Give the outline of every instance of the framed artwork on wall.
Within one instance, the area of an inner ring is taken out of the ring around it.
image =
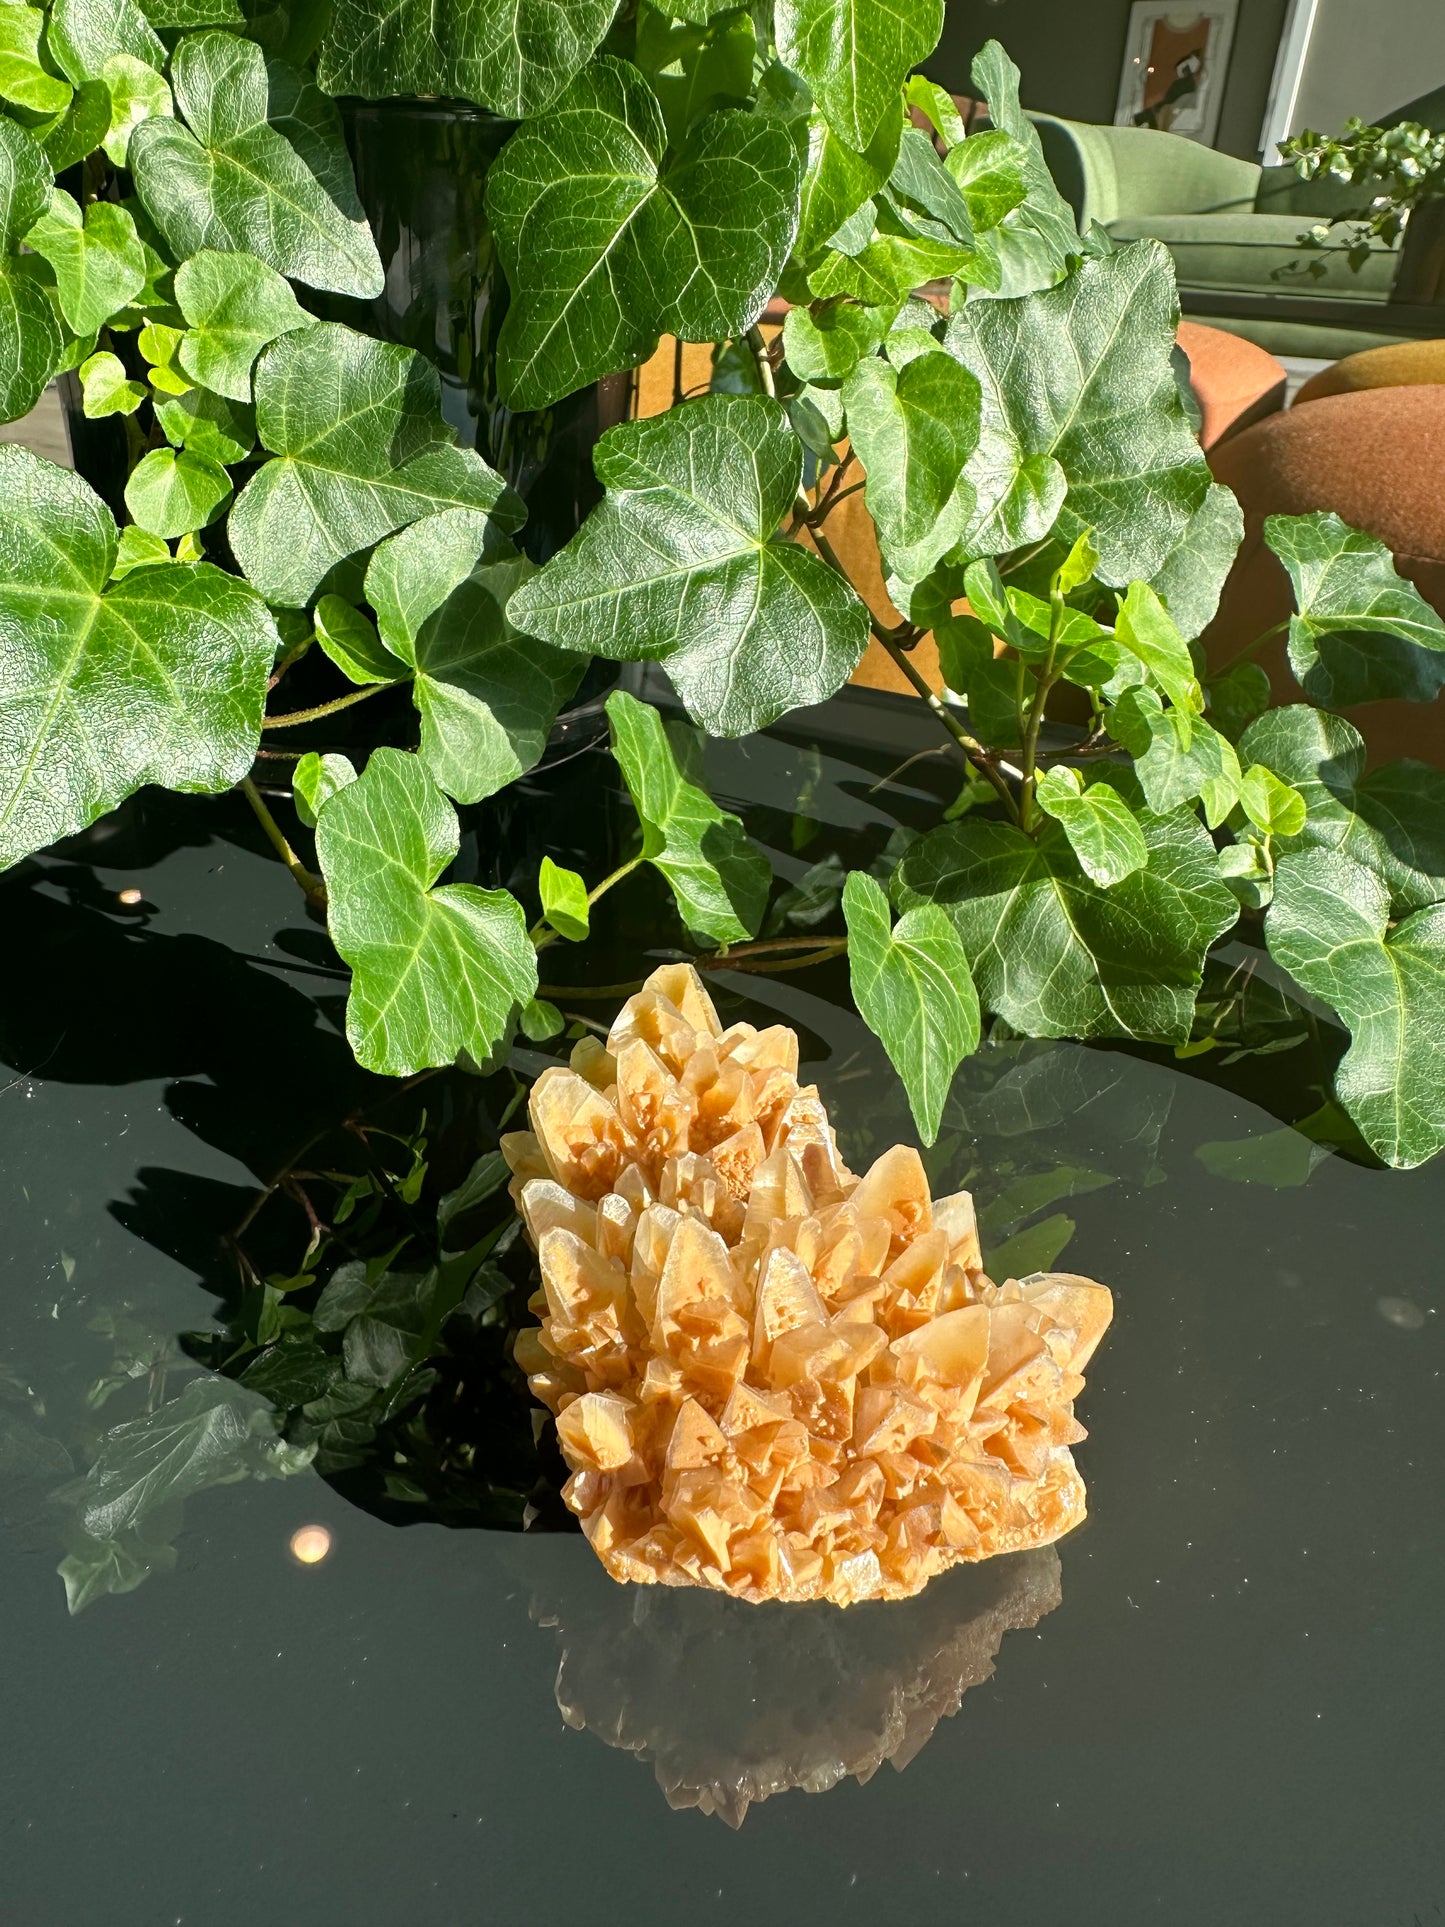
[[[1158,128],[1210,145],[1216,134],[1239,0],[1209,0],[1193,6],[1171,6],[1151,0],[1137,0],[1132,8],[1114,124]]]

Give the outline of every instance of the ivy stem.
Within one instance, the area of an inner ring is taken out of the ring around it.
[[[265,834],[303,892],[308,902],[319,908],[325,908],[327,901],[327,891],[323,880],[304,865],[280,829],[250,776],[242,780],[240,787]]]
[[[308,709],[267,716],[263,722],[263,729],[268,730],[299,726],[340,712],[379,693],[392,685],[386,684],[374,684],[351,692],[342,697]]]
[[[1038,680],[1023,733],[1019,811],[1020,826],[1027,832],[1032,832],[1035,819],[1035,801],[1038,742],[1048,698],[1058,679],[1055,667],[1059,637],[1066,606],[1061,595],[1055,593],[1052,598],[1048,656]]]
[[[589,909],[609,890],[639,867],[645,860],[644,855],[640,853],[635,857],[625,862],[604,878],[588,894],[586,899]],[[560,933],[547,927],[545,916],[538,919],[529,932],[529,937],[536,951],[540,951],[556,940]],[[571,995],[592,994],[603,994],[571,991]]]
[[[805,954],[793,954],[773,960],[741,956],[739,952],[748,950],[750,946],[740,946],[721,954],[696,960],[696,967],[704,972],[731,969],[757,974],[782,974],[807,968],[848,952],[848,938],[841,937],[827,940],[811,939],[789,940],[810,946]]]
[[[906,634],[916,642],[919,632],[906,622],[893,629],[884,624],[864,601],[873,634],[946,731],[963,751],[970,767],[975,767],[994,788],[1015,822],[1019,820],[1018,807],[1003,775],[994,765],[987,748],[968,732],[908,658],[903,638]],[[810,532],[820,554],[833,570],[852,586],[851,579],[822,529],[812,528]]]
[[[776,386],[775,373],[767,344],[759,327],[755,325],[747,331],[746,341],[755,359],[763,392],[770,398],[776,398]]]
[[[1227,659],[1225,663],[1210,672],[1207,680],[1214,682],[1239,664],[1249,659],[1266,643],[1289,628],[1290,618],[1285,618],[1249,643]]]

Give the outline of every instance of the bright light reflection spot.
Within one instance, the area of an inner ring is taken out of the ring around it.
[[[143,892],[138,888],[131,887],[121,890],[118,894],[118,902],[124,905],[137,905],[143,901]]]
[[[318,1564],[328,1556],[332,1543],[330,1531],[322,1525],[308,1525],[300,1528],[293,1534],[289,1542],[289,1549],[294,1559],[300,1564],[309,1566]]]

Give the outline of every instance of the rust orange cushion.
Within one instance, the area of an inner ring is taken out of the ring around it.
[[[1200,439],[1206,450],[1283,407],[1287,380],[1283,365],[1264,349],[1223,330],[1186,320],[1179,325],[1178,340],[1190,362],[1191,382],[1203,416]]]
[[[1255,424],[1212,453],[1211,465],[1217,478],[1235,491],[1245,512],[1246,537],[1205,642],[1215,666],[1287,616],[1293,606],[1285,572],[1262,542],[1267,515],[1330,511],[1388,544],[1398,568],[1445,615],[1445,385],[1368,389],[1327,397]],[[1440,705],[1382,701],[1351,713],[1367,740],[1373,762],[1404,753],[1445,766],[1445,712]],[[1280,640],[1258,658],[1270,672],[1277,700],[1291,700],[1295,693]]]
[[[1445,383],[1445,339],[1392,343],[1349,356],[1318,372],[1300,387],[1294,406],[1331,396],[1368,389]]]

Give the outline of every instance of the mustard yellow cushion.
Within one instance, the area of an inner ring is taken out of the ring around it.
[[[1312,376],[1298,391],[1295,405],[1329,396],[1377,388],[1445,383],[1445,339],[1392,343],[1349,356]]]

